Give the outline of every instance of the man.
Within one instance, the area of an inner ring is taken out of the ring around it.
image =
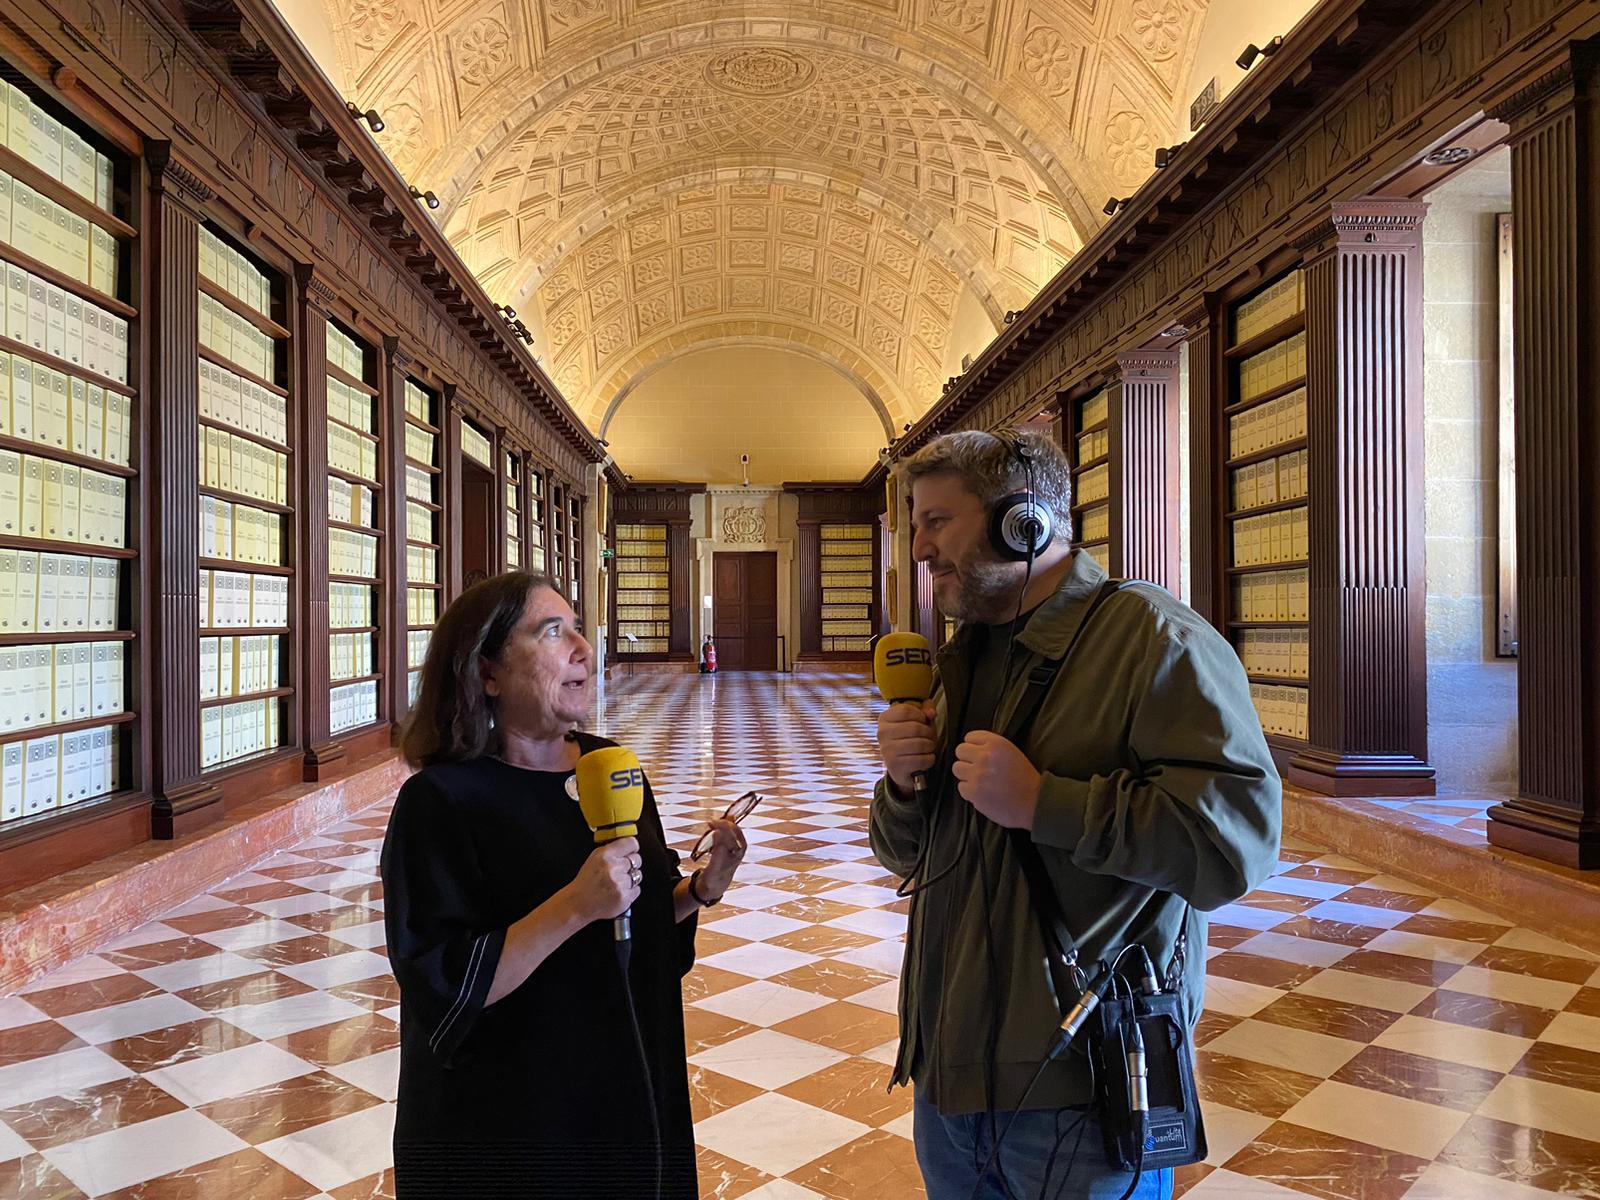
[[[1239,661],[1228,643],[1193,611],[1152,584],[1131,585],[1100,595],[1107,575],[1089,555],[1070,549],[1070,470],[1049,438],[1026,432],[1011,440],[972,430],[938,438],[903,465],[917,561],[928,563],[939,608],[962,623],[938,657],[936,694],[927,705],[892,705],[879,718],[878,743],[885,770],[871,809],[871,846],[886,868],[916,883],[901,989],[901,1044],[893,1081],[915,1081],[914,1141],[930,1200],[1121,1196],[1134,1177],[1109,1167],[1089,1102],[1092,1082],[1082,1053],[1066,1052],[1036,1076],[1062,1018],[1043,967],[1046,943],[1012,830],[1023,830],[1042,862],[1062,918],[1088,966],[1138,941],[1165,976],[1183,931],[1185,1005],[1191,1025],[1202,1007],[1207,911],[1239,898],[1265,879],[1278,858],[1281,789]],[[991,539],[995,505],[1029,489],[1053,524],[1053,537],[1027,561],[1008,559]],[[1016,746],[1005,737],[1035,667],[1070,652]],[[1143,1174],[1134,1200],[1165,1200],[1173,1189],[1170,1170]],[[926,804],[916,800],[913,776],[928,771]],[[984,1162],[1018,1107],[993,1164]]]

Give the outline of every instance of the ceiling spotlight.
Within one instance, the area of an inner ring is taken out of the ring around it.
[[[909,422],[905,422],[902,427],[902,433],[909,432],[913,425]]]
[[[1426,155],[1422,160],[1425,165],[1434,166],[1453,166],[1467,161],[1475,155],[1472,148],[1461,146],[1442,148]]]
[[[385,124],[379,113],[374,109],[361,110],[352,102],[346,101],[347,112],[356,120],[365,121],[373,134],[384,131]]]
[[[1127,203],[1127,198],[1110,197],[1103,207],[1103,212],[1109,216],[1113,215],[1122,207]]]
[[[1008,310],[1004,315],[1004,324],[1008,326],[1012,325],[1021,313],[1017,310]]]
[[[1249,70],[1258,57],[1271,57],[1281,49],[1283,42],[1282,36],[1276,36],[1264,45],[1259,47],[1253,43],[1248,44],[1236,60],[1236,64],[1243,70]]]
[[[413,198],[425,203],[430,210],[437,210],[440,206],[440,202],[437,196],[431,191],[421,191],[412,184],[409,188],[409,193]]]
[[[1157,169],[1166,169],[1187,142],[1182,142],[1170,147],[1157,148],[1154,154],[1154,164]]]
[[[508,320],[514,320],[516,317],[516,310],[511,306],[504,304],[495,304],[495,310],[501,313]]]

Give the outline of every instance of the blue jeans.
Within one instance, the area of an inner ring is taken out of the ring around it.
[[[1003,1135],[996,1163],[990,1165],[979,1187],[979,1175],[993,1148],[988,1117],[983,1114],[945,1117],[919,1093],[914,1104],[914,1144],[929,1200],[1008,1200],[1007,1183],[1014,1200],[1120,1200],[1133,1176],[1108,1167],[1100,1128],[1093,1117],[1072,1109],[1023,1110],[1007,1130],[1010,1112],[995,1113],[995,1134]],[[1170,1200],[1173,1193],[1173,1171],[1145,1171],[1131,1200]]]

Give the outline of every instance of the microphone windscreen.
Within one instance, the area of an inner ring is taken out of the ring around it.
[[[874,656],[874,678],[879,691],[885,701],[891,704],[903,702],[922,703],[931,695],[933,684],[932,655],[926,638],[915,632],[895,632],[884,635],[877,640]]]
[[[621,747],[606,747],[591,751],[581,756],[575,768],[580,806],[586,822],[594,833],[596,845],[623,838],[635,836],[644,801],[644,774],[636,756],[631,751]]]

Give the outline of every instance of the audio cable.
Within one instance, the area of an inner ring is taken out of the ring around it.
[[[630,938],[614,942],[620,970],[622,985],[640,1065],[646,1086],[649,1116],[651,1124],[654,1161],[654,1187],[652,1193],[653,1200],[660,1200],[663,1177],[663,1142],[652,1072],[631,985],[630,967],[632,942]]]

